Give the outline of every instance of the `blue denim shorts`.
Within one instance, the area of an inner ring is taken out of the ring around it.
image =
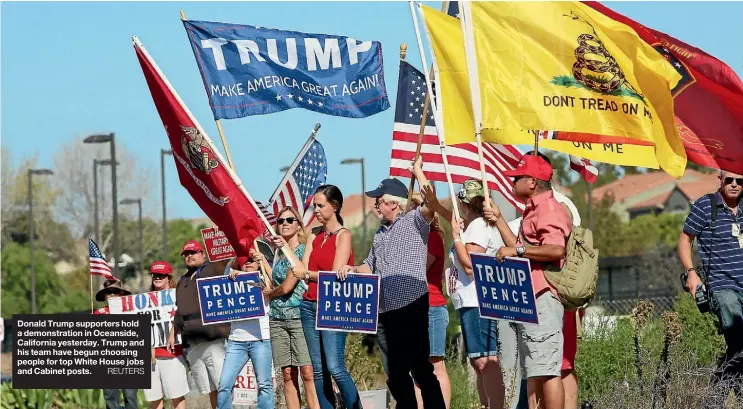
[[[437,307],[429,307],[429,333],[430,357],[445,357],[446,353],[446,333],[449,320],[448,311],[446,306],[441,306]]]
[[[465,347],[468,358],[472,359],[477,358],[491,356],[497,356],[497,324],[495,320],[480,318],[478,307],[467,307],[458,309],[460,318]]]

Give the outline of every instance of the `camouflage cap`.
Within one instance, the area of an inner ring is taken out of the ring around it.
[[[480,196],[484,196],[484,190],[483,185],[480,180],[474,179],[469,179],[464,182],[462,188],[456,196],[464,203],[469,203],[475,197]]]

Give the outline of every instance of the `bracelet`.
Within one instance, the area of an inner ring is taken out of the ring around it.
[[[461,238],[458,238],[454,240],[453,243],[461,242]]]

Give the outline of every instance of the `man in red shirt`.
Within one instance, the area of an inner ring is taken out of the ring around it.
[[[530,408],[535,408],[538,402],[546,409],[564,409],[565,393],[561,378],[563,354],[563,331],[564,308],[557,295],[556,289],[549,284],[544,275],[544,269],[549,263],[561,266],[565,259],[567,239],[572,230],[572,223],[566,209],[554,198],[550,181],[553,173],[552,167],[542,157],[525,154],[516,169],[505,172],[506,176],[514,177],[514,194],[526,203],[519,235],[513,233],[495,205],[484,209],[484,218],[496,224],[506,245],[498,250],[496,257],[499,261],[506,257],[522,257],[531,260],[532,278],[539,324],[520,324],[520,331],[524,335],[525,361]]]

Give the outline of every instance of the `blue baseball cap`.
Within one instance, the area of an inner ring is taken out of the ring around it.
[[[381,197],[385,195],[389,195],[401,198],[407,198],[408,190],[406,186],[400,180],[393,178],[387,178],[382,181],[376,189],[369,191],[365,193],[367,197],[373,198],[377,198]]]

